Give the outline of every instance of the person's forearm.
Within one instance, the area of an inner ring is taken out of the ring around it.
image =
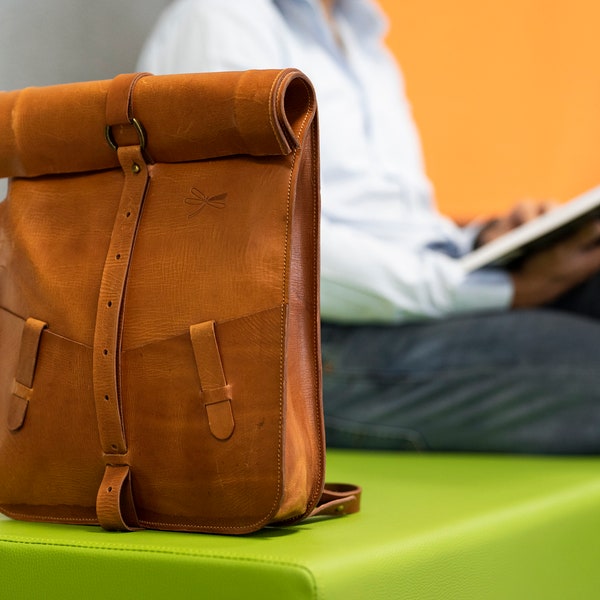
[[[512,307],[517,308],[540,306],[556,299],[600,270],[600,220],[587,225],[567,239],[535,254],[525,261],[519,269],[511,273],[514,289]]]

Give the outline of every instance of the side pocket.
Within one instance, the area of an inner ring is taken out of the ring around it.
[[[15,432],[22,428],[25,422],[28,407],[33,391],[33,384],[41,335],[47,324],[34,318],[28,318],[24,325],[16,371],[13,386],[13,391],[9,401],[7,423],[9,430]]]

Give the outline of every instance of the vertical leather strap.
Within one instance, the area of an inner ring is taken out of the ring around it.
[[[122,312],[130,263],[149,178],[148,168],[143,153],[143,136],[120,137],[115,145],[109,128],[118,124],[130,128],[133,87],[143,74],[117,76],[109,88],[107,99],[107,140],[116,150],[124,178],[121,196],[115,219],[104,266],[97,306],[93,353],[93,378],[96,413],[100,440],[106,464],[105,474],[97,496],[97,513],[100,523],[110,529],[132,529],[137,523],[131,490],[127,450],[127,444],[122,414],[120,374]]]
[[[232,405],[232,391],[231,386],[227,384],[222,363],[215,331],[215,324],[213,320],[190,326],[190,335],[202,392],[202,398],[207,414],[210,431],[214,437],[220,440],[228,440],[233,433],[235,426]]]
[[[108,93],[106,107],[106,123],[109,127],[129,124],[133,116],[133,91],[137,82],[142,78],[151,74],[141,72],[140,73],[122,74],[116,76],[111,82]]]
[[[96,510],[99,523],[105,529],[111,531],[132,531],[139,528],[139,523],[133,499],[130,468],[128,465],[107,465],[104,476],[97,495]]]
[[[13,392],[9,408],[8,421],[8,427],[10,431],[18,431],[24,424],[29,402],[33,393],[33,383],[41,335],[47,324],[34,318],[28,318],[25,323],[22,334],[19,356],[13,387]]]
[[[118,148],[119,160],[122,166],[125,180],[120,202],[116,216],[103,273],[97,307],[93,354],[93,374],[96,411],[101,444],[104,453],[110,455],[127,453],[127,449],[121,415],[120,386],[121,316],[129,266],[148,181],[148,171],[138,145]],[[132,164],[137,165],[137,169],[133,169]]]
[[[114,148],[139,144],[143,152],[145,148],[145,136],[142,125],[135,118],[133,103],[133,90],[140,79],[149,75],[149,73],[120,74],[113,79],[108,90],[106,108],[106,135],[109,142]]]

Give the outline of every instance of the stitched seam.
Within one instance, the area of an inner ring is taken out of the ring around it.
[[[196,530],[202,533],[225,531],[229,532],[239,530],[245,533],[253,533],[249,529],[251,528],[255,531],[269,523],[270,520],[278,505],[276,500],[267,516],[257,521],[244,526],[215,526],[199,525],[187,523],[172,523],[161,521],[151,521],[139,519],[139,523],[146,526],[154,526],[147,529],[162,528],[166,526],[174,528],[181,528],[186,531],[191,530]],[[280,489],[280,485],[278,485],[278,493]]]
[[[281,142],[279,133],[278,129],[275,125],[274,118],[275,107],[275,103],[269,101],[269,109],[268,114],[269,122],[278,144],[281,152],[284,154],[286,153],[286,148]],[[274,96],[273,92],[276,86],[278,86],[281,82],[281,78],[276,78],[273,82],[269,92],[269,97],[271,100]],[[277,103],[279,100],[279,96],[277,96],[276,101]]]
[[[43,519],[45,522],[50,520],[62,523],[71,522],[77,522],[93,524],[97,524],[99,522],[95,519],[88,518],[58,517],[48,516],[36,514],[28,514],[16,512],[6,508],[4,505],[0,505],[3,513],[8,516],[17,518],[19,520],[27,520],[31,521],[35,516],[35,519]]]
[[[278,441],[277,468],[278,472],[277,487],[277,506],[274,506],[271,516],[275,516],[277,508],[281,505],[284,494],[281,487],[285,468],[283,461],[285,460],[283,444],[282,445],[284,424],[286,400],[284,396],[285,357],[286,341],[286,313],[285,309],[287,300],[288,267],[289,247],[291,198],[292,188],[292,183],[298,150],[293,152],[288,181],[288,187],[286,203],[286,215],[283,264],[282,293],[282,298],[280,334],[279,384],[280,394],[279,420],[278,427]]]
[[[5,312],[9,315],[13,317],[21,320],[25,322],[26,318],[22,316],[3,306],[0,306],[0,310],[4,311]]]
[[[301,142],[302,135],[307,121],[314,108],[314,102],[311,88],[303,78],[299,77],[297,72],[284,72],[284,78],[293,75],[292,79],[298,78],[306,88],[309,99],[309,110],[307,110],[296,137]],[[269,103],[269,121],[281,151],[284,153],[286,149],[280,141],[277,128],[274,122],[274,107],[273,103]],[[273,89],[282,82],[278,79],[273,82],[270,92],[270,97],[273,97]],[[285,90],[283,90],[284,94],[287,88],[287,85]],[[279,101],[279,95],[276,100]]]
[[[320,497],[323,484],[323,470],[320,470],[320,475],[316,483],[313,487],[308,506],[306,511],[302,515],[283,522],[295,522],[303,519],[311,512],[313,504],[315,506]],[[306,123],[308,116],[314,107],[311,90],[305,81],[301,80],[303,84],[306,88],[310,99],[309,108],[300,129],[300,135]],[[317,234],[317,220],[320,216],[317,210],[317,198],[313,196],[313,240]],[[319,427],[317,432],[318,438],[318,445],[319,461],[320,465],[324,465],[323,444],[321,428]],[[319,375],[319,368],[317,357],[313,355],[315,384],[315,398],[319,397],[318,385]],[[315,137],[315,132],[313,130],[312,156],[314,165],[317,158],[317,145]],[[315,295],[313,302],[315,309],[313,315],[316,323],[319,319],[316,289],[315,285]],[[315,256],[313,264],[313,277],[317,282],[318,272],[318,263]],[[314,348],[318,348],[317,330],[313,327],[313,340]],[[313,167],[312,177],[313,185],[313,190],[317,190],[316,172]],[[315,408],[317,416],[321,415],[320,405],[317,399]]]
[[[53,330],[48,326],[47,326],[42,333],[42,336],[46,334],[50,334],[53,336],[85,348],[90,349],[92,348],[92,346],[60,334]],[[26,318],[13,312],[6,307],[0,306],[0,311],[3,311],[9,315],[24,322]]]
[[[318,144],[316,128],[313,128],[312,135],[312,156],[313,160],[312,167],[313,193],[314,191],[313,204],[313,240],[317,240],[318,236],[320,213],[318,207],[318,191],[317,171],[315,167],[318,163],[318,154],[317,152]],[[314,365],[315,387],[314,396],[316,399],[316,413],[321,419],[322,415],[322,405],[319,401],[319,378],[320,366],[318,356],[319,343],[317,325],[313,328],[313,341],[317,354],[314,358]],[[315,296],[313,300],[314,310],[314,319],[316,325],[320,321],[318,289],[319,281],[319,269],[318,250],[314,255],[313,271]],[[323,473],[324,469],[321,469],[318,484],[314,489],[311,499],[311,504],[317,504],[324,481]],[[325,460],[323,446],[322,428],[318,426],[318,448],[320,465],[325,466]],[[313,101],[311,96],[310,109],[313,110]],[[316,244],[317,249],[320,244]]]
[[[318,502],[323,481],[322,471],[316,486],[313,486],[312,493],[309,499],[309,505],[303,514],[287,520],[282,520],[282,524],[296,522],[302,520],[312,511],[312,505]],[[309,98],[309,105],[299,130],[297,138],[301,139],[302,135],[310,114],[313,112],[314,106],[312,91],[304,79],[300,79],[306,90]],[[287,217],[288,221],[286,231],[286,266],[287,261],[289,218],[291,194],[291,190],[294,166],[301,148],[298,148],[293,155],[289,182],[288,187],[288,206]],[[320,427],[318,431],[319,441],[319,455],[320,463],[323,464],[322,439]],[[315,377],[315,382],[318,381],[318,368],[316,357],[314,361]],[[313,344],[318,344],[316,328],[313,332]],[[313,220],[313,236],[316,236],[316,216]],[[317,264],[316,259],[313,264],[313,274],[316,278]],[[312,152],[314,161],[316,153],[316,144],[313,143]],[[313,168],[313,186],[316,185],[315,173]],[[316,321],[319,315],[315,312],[314,316]],[[313,202],[314,208],[316,212],[316,202]]]
[[[298,133],[298,138],[301,138],[305,127],[311,113],[313,112],[314,106],[312,91],[304,79],[300,79],[306,90],[309,98],[309,104],[308,109],[306,112]]]
[[[122,351],[123,354],[168,341],[182,336],[189,335],[189,325],[182,328],[181,332],[165,337],[161,337],[138,345],[125,348]],[[251,312],[221,320],[215,322],[217,326],[236,321],[241,320],[272,311],[272,310],[281,308],[281,303],[276,304],[260,310]],[[196,324],[195,322],[190,325]]]

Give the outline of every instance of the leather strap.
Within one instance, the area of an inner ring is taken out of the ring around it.
[[[25,323],[22,334],[19,356],[13,387],[13,392],[9,408],[8,421],[8,427],[10,431],[18,431],[24,424],[29,402],[33,393],[33,383],[41,335],[47,324],[34,318],[28,318]]]
[[[110,465],[106,465],[104,476],[97,495],[96,510],[99,523],[105,529],[111,531],[132,531],[140,528],[133,499],[130,468],[128,465]]]
[[[311,512],[310,517],[317,516],[341,516],[359,512],[362,492],[362,487],[349,484],[337,484],[326,484],[320,499],[315,509]]]
[[[129,266],[148,181],[148,172],[139,146],[118,148],[118,154],[125,178],[120,204],[117,211],[102,278],[97,308],[93,355],[93,375],[96,411],[102,449],[107,454],[125,454],[127,449],[122,422],[120,399],[120,377],[119,364],[121,348],[121,315]],[[132,164],[139,166],[139,171],[132,170]]]
[[[231,386],[227,384],[217,341],[214,321],[208,321],[190,326],[190,335],[202,392],[202,398],[207,414],[210,431],[215,438],[223,441],[229,439],[234,432],[235,424],[232,407],[232,391]]]
[[[127,445],[122,415],[120,380],[120,368],[122,312],[127,280],[131,258],[149,179],[148,169],[142,151],[142,139],[137,135],[132,138],[132,145],[124,145],[121,139],[116,150],[124,177],[122,191],[105,260],[97,306],[93,353],[93,379],[96,413],[100,440],[106,464],[106,470],[97,497],[97,513],[99,521],[108,528],[119,529],[129,529],[136,526],[137,519],[130,521],[135,515],[130,484],[129,467],[126,463]],[[108,126],[123,125],[128,128],[132,113],[131,100],[135,84],[144,74],[121,75],[114,79],[108,91],[106,112]]]
[[[135,119],[133,103],[133,93],[135,86],[140,79],[149,75],[149,73],[135,73],[131,74],[122,74],[117,76],[112,80],[107,94],[106,115],[107,136],[116,147],[135,145],[139,143],[144,151],[145,144],[143,128]]]
[[[125,125],[129,124],[134,116],[133,111],[133,93],[136,83],[143,77],[150,75],[150,73],[139,72],[141,73],[123,74],[117,75],[111,82],[107,96],[106,111],[106,122],[107,126]]]

